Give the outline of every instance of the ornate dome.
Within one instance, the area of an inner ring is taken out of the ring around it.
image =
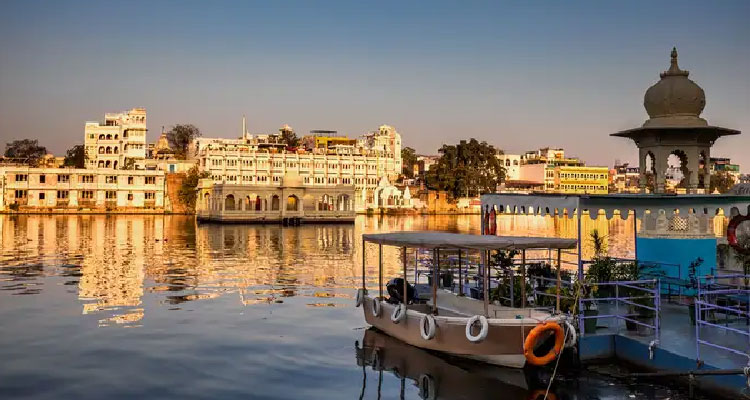
[[[707,126],[707,122],[699,117],[704,108],[706,103],[704,90],[694,82],[688,78],[689,72],[680,69],[678,65],[676,48],[673,48],[671,54],[671,64],[669,70],[660,74],[661,80],[647,90],[644,99],[644,104],[650,119],[644,123],[643,127],[678,127]]]

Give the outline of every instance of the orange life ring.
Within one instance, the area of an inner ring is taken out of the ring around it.
[[[560,354],[564,344],[565,337],[563,329],[560,325],[554,322],[545,322],[534,327],[529,333],[524,342],[524,354],[526,359],[531,365],[542,366],[547,364],[554,360]],[[541,335],[547,331],[552,331],[555,336],[555,346],[548,353],[542,356],[538,356],[533,353],[534,346]]]
[[[542,399],[553,400],[557,400],[556,394],[552,393],[548,393],[544,390],[540,389],[537,389],[532,392],[527,398],[527,400],[538,400]]]

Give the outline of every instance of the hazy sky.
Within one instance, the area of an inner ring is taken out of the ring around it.
[[[544,146],[559,146],[593,164],[611,165],[615,158],[636,161],[634,146],[625,139],[609,137],[610,133],[640,125],[647,117],[642,105],[644,91],[658,80],[659,72],[668,68],[671,47],[678,46],[680,65],[707,93],[707,105],[703,115],[710,123],[744,131],[744,135],[718,140],[712,155],[730,157],[750,171],[750,1],[669,2],[665,1],[580,2],[576,1],[446,2],[205,1],[41,2],[4,0],[0,4],[0,144],[16,138],[36,138],[58,155],[82,140],[85,120],[102,120],[103,114],[138,106],[148,108],[149,139],[155,140],[163,124],[194,123],[209,137],[239,137],[242,113],[247,115],[250,132],[273,132],[286,122],[302,135],[313,129],[332,129],[355,136],[384,124],[395,125],[406,144],[423,153],[435,153],[440,144],[474,136],[513,153]]]

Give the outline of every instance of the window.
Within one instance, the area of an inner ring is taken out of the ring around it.
[[[155,192],[145,192],[145,200],[155,200]]]
[[[127,198],[128,201],[132,201],[134,197],[132,193],[128,193]]]
[[[46,196],[46,194],[42,192],[43,193],[39,193],[39,200],[45,200]]]
[[[16,199],[22,199],[27,197],[27,191],[25,190],[15,190],[15,192],[14,194]]]
[[[116,191],[106,191],[105,196],[106,199],[109,200],[115,200],[117,197]]]
[[[129,185],[133,185],[134,183],[134,177],[132,176],[128,176],[127,184]]]
[[[46,183],[46,175],[40,175],[39,178],[39,182],[42,183]]]
[[[69,183],[70,177],[70,175],[64,174],[60,175],[58,175],[57,179],[58,183]]]
[[[117,176],[106,176],[105,181],[105,183],[110,184],[116,184],[117,182]]]
[[[58,190],[57,193],[57,199],[68,199],[69,195],[69,191],[65,190]]]
[[[28,175],[24,174],[16,174],[15,177],[15,181],[18,182],[24,182],[28,181]]]
[[[92,175],[84,175],[80,176],[80,182],[83,183],[93,183],[94,181],[94,176]]]
[[[93,191],[89,190],[83,190],[85,191],[81,191],[81,199],[93,199],[94,197]]]

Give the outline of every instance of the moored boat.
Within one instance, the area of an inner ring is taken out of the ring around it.
[[[473,235],[437,232],[397,232],[393,233],[363,235],[363,243],[377,243],[382,254],[382,246],[395,246],[403,249],[403,277],[399,280],[399,289],[389,288],[389,297],[384,296],[382,280],[383,270],[382,255],[379,260],[379,289],[377,295],[370,295],[365,288],[364,250],[363,255],[363,285],[357,294],[357,305],[361,305],[367,322],[385,333],[413,346],[508,367],[521,368],[527,364],[544,365],[556,359],[566,342],[572,343],[575,336],[574,328],[566,321],[567,317],[557,312],[530,308],[500,306],[489,301],[490,271],[488,264],[489,252],[499,250],[519,250],[554,249],[558,251],[558,277],[560,250],[574,248],[578,243],[573,239],[517,237],[503,237],[491,235]],[[406,248],[433,250],[435,254],[430,281],[431,293],[420,293],[407,279]],[[459,251],[459,293],[440,288],[440,250]],[[461,250],[464,254],[479,253],[480,259],[477,283],[480,300],[462,295],[466,276],[461,276]],[[555,343],[543,354],[536,354],[540,346],[552,335]],[[560,285],[558,278],[558,296]]]

